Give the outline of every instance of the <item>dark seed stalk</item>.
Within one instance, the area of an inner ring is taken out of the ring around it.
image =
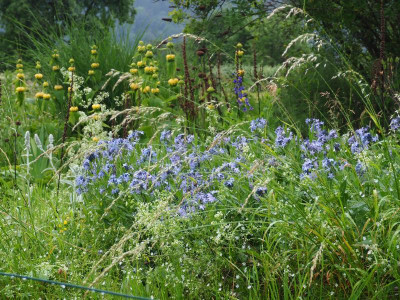
[[[219,52],[218,57],[217,69],[218,75],[218,79],[221,90],[224,96],[224,97],[228,110],[230,109],[230,105],[228,97],[225,90],[223,86],[221,72],[221,55]]]
[[[69,93],[67,108],[66,117],[65,115],[64,129],[62,139],[62,144],[60,160],[60,167],[58,179],[57,188],[57,197],[59,193],[61,175],[61,171],[63,163],[64,155],[64,144],[67,137],[68,121],[69,121],[70,111],[72,100],[73,90],[74,74],[75,73],[71,72],[70,95]]]

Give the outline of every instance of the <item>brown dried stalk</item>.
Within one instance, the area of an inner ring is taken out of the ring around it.
[[[130,96],[131,95],[127,94],[125,99],[124,108],[124,109],[128,109],[130,106]],[[126,123],[125,123],[123,127],[123,137],[126,138],[128,134],[127,135],[128,131],[128,125],[130,124]]]
[[[257,57],[255,43],[253,46],[253,58],[254,76],[254,80],[257,82],[259,78],[258,76],[257,67]],[[259,117],[261,114],[261,110],[260,93],[260,85],[261,84],[257,83],[257,98],[259,109]]]
[[[191,80],[188,65],[186,51],[186,37],[185,35],[183,39],[182,52],[184,65],[185,83],[185,95],[190,95],[190,102],[187,101],[188,97],[185,97],[185,110],[186,108],[193,119],[194,119],[196,115],[196,112],[194,104],[195,102],[194,91]]]
[[[384,4],[384,0],[381,0],[380,7],[381,26],[380,31],[380,40],[381,38],[380,45],[380,73],[379,71],[380,81],[381,97],[382,109],[385,110],[384,95],[384,69],[383,62],[385,58],[385,25]]]
[[[230,109],[230,105],[227,94],[223,86],[221,72],[221,55],[222,54],[218,53],[218,61],[217,65],[218,79],[221,90],[224,96],[224,97],[228,110]]]
[[[71,73],[70,93],[71,94],[69,94],[67,107],[67,111],[64,124],[64,129],[62,139],[62,144],[60,160],[60,166],[64,165],[63,164],[64,154],[64,144],[67,137],[68,121],[69,121],[70,111],[72,100],[73,90],[74,76],[73,78],[74,73],[72,71]],[[57,197],[59,193],[61,174],[61,172],[60,172],[58,177],[57,190]]]

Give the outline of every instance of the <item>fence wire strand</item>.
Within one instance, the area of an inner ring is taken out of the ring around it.
[[[0,276],[3,276],[13,278],[19,278],[23,280],[30,280],[34,281],[41,282],[53,285],[57,285],[63,288],[71,288],[80,289],[97,293],[104,295],[106,294],[125,298],[141,300],[150,300],[150,298],[147,298],[138,296],[134,296],[120,293],[104,290],[73,284],[50,280],[38,278],[33,277],[24,275],[10,273],[0,272]]]

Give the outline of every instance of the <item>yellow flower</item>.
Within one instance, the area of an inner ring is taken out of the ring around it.
[[[59,58],[59,54],[55,53],[53,55],[52,53],[52,58],[57,59]]]
[[[48,87],[49,85],[50,84],[46,81],[44,82],[43,83],[43,87]]]
[[[176,86],[178,84],[179,80],[178,78],[173,78],[168,80],[168,84],[171,86]]]
[[[247,98],[243,97],[238,99],[240,103],[241,102],[243,103],[247,100],[245,99]]]
[[[240,49],[244,46],[240,43],[239,43],[235,46],[239,49]]]
[[[100,116],[96,114],[94,114],[93,117],[94,120],[99,120],[100,118]]]
[[[43,78],[43,74],[39,73],[38,73],[34,75],[37,80],[41,80]]]
[[[146,47],[141,45],[139,45],[138,48],[138,52],[140,53],[144,53],[146,51]]]
[[[44,94],[43,92],[39,92],[35,94],[35,97],[38,98],[43,98]]]
[[[58,91],[63,89],[63,86],[61,85],[56,85],[55,84],[54,89]]]
[[[26,88],[24,87],[17,87],[16,90],[17,93],[22,93],[26,91]]]
[[[153,80],[154,79],[158,79],[158,73],[157,75],[156,73],[152,75]]]
[[[61,68],[57,65],[54,65],[52,68],[53,71],[57,71]]]
[[[139,89],[140,86],[136,83],[131,83],[130,86],[131,89],[135,91]]]
[[[99,63],[95,63],[97,62],[93,63],[92,62],[91,67],[93,69],[95,69],[99,67]]]
[[[138,60],[137,65],[139,68],[144,68],[146,64],[144,61],[139,61]]]
[[[237,55],[238,57],[242,57],[244,55],[244,51],[243,50],[239,50],[238,52],[237,50]]]
[[[78,107],[77,106],[73,106],[71,107],[70,108],[70,112],[77,112],[78,111]]]
[[[51,98],[51,95],[46,93],[44,94],[43,95],[43,99],[48,100]]]
[[[208,106],[207,104],[208,109],[212,110],[213,109],[215,108],[213,104],[209,104]]]
[[[143,88],[142,92],[145,94],[149,93],[151,90],[150,86],[145,86],[147,87]]]
[[[89,77],[90,76],[95,74],[95,71],[93,70],[89,70],[88,73]]]
[[[93,104],[92,107],[93,110],[97,110],[101,109],[101,105],[99,104]]]
[[[70,66],[68,69],[69,72],[75,72],[75,67],[74,66]]]
[[[154,55],[152,51],[147,51],[145,55],[145,57],[150,58],[152,58]]]
[[[171,62],[175,60],[175,55],[173,54],[170,54],[166,55],[166,60],[169,62]]]
[[[17,65],[16,63],[16,68],[18,69],[22,69],[23,68],[23,64],[18,63]]]
[[[134,68],[132,68],[131,70],[130,68],[130,73],[134,75],[138,73],[138,69]]]
[[[68,223],[66,219],[63,223],[64,225],[68,225],[66,224]]]
[[[99,140],[99,138],[95,136],[95,137],[92,138],[93,143],[94,142],[98,142]]]
[[[91,52],[92,55],[96,55],[97,54],[97,50],[96,49],[92,49]]]
[[[160,93],[160,92],[159,88],[152,88],[151,91],[152,94],[156,95]]]
[[[25,77],[23,73],[19,73],[16,75],[18,79],[24,79],[24,77]]]
[[[144,70],[146,74],[150,74],[154,73],[155,69],[155,68],[151,66],[149,67],[145,67]]]
[[[76,61],[72,58],[70,58],[69,63],[72,64]]]

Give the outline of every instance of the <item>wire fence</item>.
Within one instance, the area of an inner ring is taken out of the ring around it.
[[[150,298],[129,295],[110,291],[87,287],[74,284],[56,281],[38,278],[17,274],[10,273],[0,272],[0,276],[3,276],[13,278],[19,278],[23,280],[30,280],[34,281],[41,282],[53,285],[57,285],[64,289],[65,288],[71,288],[84,290],[89,291],[103,295],[110,295],[125,298],[143,300],[150,300]]]

